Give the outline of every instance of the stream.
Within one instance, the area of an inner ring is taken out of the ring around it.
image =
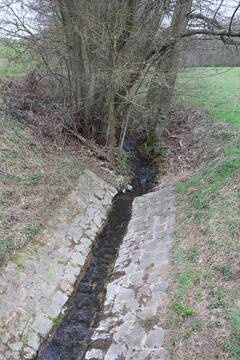
[[[131,216],[132,205],[134,198],[150,191],[154,183],[155,175],[157,170],[150,160],[145,159],[140,156],[137,150],[136,143],[129,139],[125,144],[125,149],[130,155],[134,176],[131,184],[134,189],[116,195],[104,226],[98,235],[92,248],[90,260],[83,277],[77,282],[75,291],[70,298],[67,304],[67,310],[61,322],[56,328],[52,335],[39,351],[35,360],[80,360],[84,359],[92,333],[101,315],[102,306],[104,302],[106,287],[117,257],[120,245],[126,233],[128,224]]]

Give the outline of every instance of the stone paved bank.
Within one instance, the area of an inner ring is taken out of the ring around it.
[[[165,332],[161,325],[161,314],[165,306],[167,283],[167,271],[172,238],[175,222],[175,192],[173,188],[166,188],[161,190],[136,198],[133,204],[132,218],[128,227],[128,231],[120,248],[119,256],[116,262],[111,281],[107,287],[107,292],[102,319],[92,337],[92,342],[85,357],[86,360],[151,360],[166,359],[166,352],[163,346]]]
[[[46,230],[42,233],[37,242],[27,247],[16,256],[2,270],[0,274],[0,360],[14,360],[31,359],[36,353],[42,341],[57,323],[59,318],[64,311],[64,307],[72,291],[76,280],[83,269],[94,239],[106,216],[107,212],[116,191],[90,171],[86,171],[80,178],[78,186],[66,199],[54,218],[49,223]]]

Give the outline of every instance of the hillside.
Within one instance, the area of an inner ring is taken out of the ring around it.
[[[79,176],[86,167],[96,171],[112,181],[113,173],[106,171],[107,166],[95,158],[91,151],[75,142],[53,142],[45,138],[35,134],[31,127],[16,121],[0,120],[0,160],[1,164],[0,175],[0,260],[7,259],[7,255],[14,253],[16,249],[33,240],[43,227],[46,220],[52,213],[58,204],[70,190],[74,187]]]
[[[177,200],[177,220],[172,258],[168,308],[165,325],[169,330],[167,342],[170,360],[197,359],[239,359],[240,353],[239,338],[240,334],[239,283],[240,225],[240,136],[239,115],[236,107],[231,112],[230,96],[237,108],[236,90],[238,69],[234,69],[216,77],[190,79],[191,87],[183,87],[180,79],[178,86],[178,93],[182,91],[181,98],[187,102],[197,106],[198,110],[187,107],[173,110],[169,126],[173,131],[165,137],[168,171],[161,181],[162,186],[175,182],[178,195]],[[214,69],[199,70],[195,73],[213,74]],[[227,84],[229,80],[226,92],[219,88],[220,83]],[[193,74],[192,70],[184,73]],[[216,107],[212,106],[215,98]],[[235,82],[230,81],[235,76]],[[202,88],[198,86],[201,81]]]

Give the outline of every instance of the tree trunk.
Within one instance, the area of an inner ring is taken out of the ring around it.
[[[150,132],[155,133],[156,138],[160,141],[162,136],[163,131],[166,125],[169,110],[174,90],[179,67],[181,46],[181,36],[186,29],[188,22],[188,16],[191,10],[192,4],[192,0],[177,0],[175,9],[172,18],[170,36],[167,37],[166,44],[174,39],[171,45],[160,58],[160,59],[155,65],[155,74],[153,78],[148,92],[147,101],[147,105],[149,109],[148,121],[149,123]]]

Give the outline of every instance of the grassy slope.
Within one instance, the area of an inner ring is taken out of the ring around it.
[[[172,264],[171,302],[169,308],[167,324],[169,330],[168,345],[171,359],[181,360],[186,359],[240,359],[240,272],[239,268],[240,250],[240,127],[236,124],[240,121],[240,116],[237,112],[240,106],[237,102],[237,89],[239,85],[237,81],[239,69],[223,74],[222,78],[216,77],[207,79],[208,89],[199,87],[199,79],[191,79],[192,93],[197,97],[191,98],[190,103],[194,105],[208,110],[211,115],[235,123],[233,126],[225,126],[219,130],[213,126],[205,128],[206,135],[209,139],[209,143],[214,144],[218,154],[214,160],[210,160],[213,153],[209,154],[210,159],[206,159],[200,166],[197,176],[190,177],[187,181],[177,184],[178,199],[177,204],[177,223]],[[235,111],[231,112],[230,97],[235,103]],[[187,87],[185,100],[189,98],[189,87]],[[201,80],[202,87],[206,80]],[[213,89],[217,89],[215,97]],[[204,74],[209,71],[204,69]],[[223,92],[220,87],[225,87]]]
[[[0,77],[13,76],[20,76],[26,73],[26,71],[30,69],[31,63],[28,57],[27,53],[25,53],[23,45],[20,41],[16,41],[5,39],[0,38]]]
[[[61,198],[72,188],[83,169],[83,165],[78,157],[71,154],[50,144],[43,143],[33,135],[29,129],[23,127],[20,123],[14,122],[0,122],[0,232],[0,261],[8,253],[28,242],[40,231],[46,218],[56,206]]]
[[[182,71],[179,75],[177,85],[177,102],[185,103],[198,108],[204,109],[214,118],[225,120],[231,123],[240,124],[240,68],[203,68],[199,69],[189,69]]]

